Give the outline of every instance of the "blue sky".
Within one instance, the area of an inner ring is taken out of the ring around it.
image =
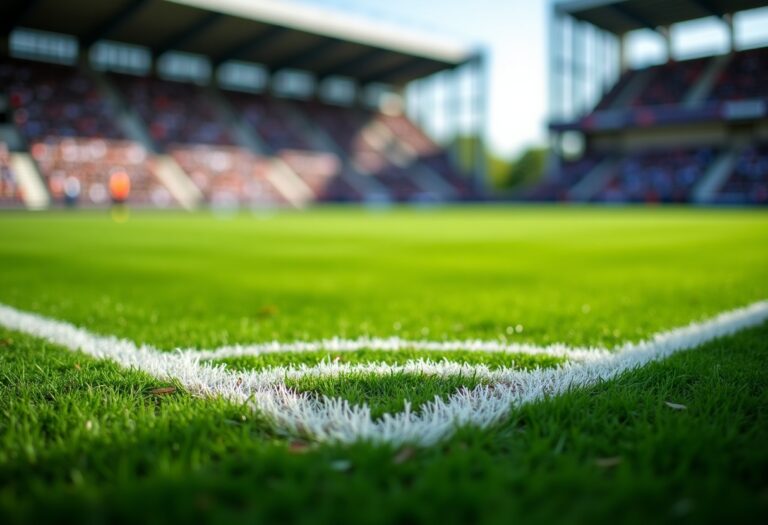
[[[491,58],[490,119],[488,133],[491,147],[497,152],[506,155],[515,154],[524,147],[546,143],[545,125],[547,110],[547,32],[546,27],[548,0],[374,0],[300,0],[305,3],[317,4],[402,26],[420,29],[469,44],[479,44],[489,49]],[[727,43],[726,33],[717,20],[710,19],[682,25],[672,34],[677,58],[724,51]],[[660,39],[650,31],[633,34],[631,59],[636,65],[662,60],[663,56]],[[768,8],[737,18],[737,25],[746,46],[768,37]]]

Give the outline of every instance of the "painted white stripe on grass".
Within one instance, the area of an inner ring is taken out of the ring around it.
[[[337,353],[352,352],[363,350],[390,351],[410,350],[443,352],[474,351],[493,353],[512,353],[532,355],[545,355],[575,359],[587,358],[602,350],[594,348],[576,348],[561,344],[542,346],[519,343],[506,343],[499,341],[467,340],[449,341],[408,340],[397,337],[381,338],[363,337],[355,339],[334,338],[315,341],[282,343],[276,341],[258,344],[225,346],[214,350],[201,350],[189,349],[183,351],[207,360],[255,356],[278,353],[331,352]]]
[[[429,446],[452,434],[459,425],[485,427],[501,420],[515,407],[572,389],[590,386],[646,364],[768,320],[768,302],[758,302],[744,308],[724,313],[708,321],[661,333],[644,342],[625,345],[613,353],[603,349],[555,368],[526,371],[503,369],[487,372],[494,375],[493,385],[460,390],[444,400],[439,398],[422,405],[415,414],[407,404],[403,412],[373,420],[368,406],[351,406],[347,401],[296,393],[286,388],[277,375],[286,368],[246,372],[232,372],[219,365],[201,362],[198,356],[189,351],[168,353],[113,337],[99,336],[69,324],[0,305],[0,325],[100,358],[110,359],[123,366],[139,369],[159,378],[176,380],[193,392],[211,396],[220,396],[238,403],[247,403],[272,420],[278,429],[289,434],[309,436],[319,441],[346,443],[362,440],[396,445],[407,443]],[[400,366],[415,371],[443,371],[483,370],[482,366],[461,365],[445,362],[439,363],[414,362]],[[325,362],[315,367],[300,367],[292,369],[297,374],[338,374],[354,367]],[[397,365],[375,364],[370,366],[372,373],[392,373]]]

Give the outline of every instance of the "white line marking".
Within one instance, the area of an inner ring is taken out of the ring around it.
[[[467,340],[453,341],[440,341],[408,340],[397,337],[383,338],[362,337],[357,339],[348,339],[334,338],[317,341],[283,343],[276,341],[258,344],[225,346],[212,350],[202,350],[188,349],[182,351],[194,355],[202,359],[219,359],[280,353],[319,352],[323,351],[343,353],[364,350],[395,351],[406,350],[451,352],[460,351],[477,351],[493,353],[512,353],[534,355],[548,355],[576,359],[587,358],[602,350],[594,348],[575,348],[562,344],[544,346],[516,343],[506,343],[499,341]]]
[[[351,406],[347,401],[295,393],[282,384],[286,368],[237,373],[215,364],[201,362],[195,353],[188,351],[169,353],[121,339],[96,335],[70,324],[0,305],[0,325],[97,358],[110,359],[125,367],[141,370],[158,378],[177,380],[191,392],[209,396],[221,396],[237,403],[249,403],[253,408],[271,419],[279,430],[291,435],[303,435],[325,442],[348,443],[360,440],[397,445],[405,443],[430,446],[451,435],[458,426],[487,427],[506,417],[514,407],[613,378],[624,372],[667,357],[677,352],[694,348],[714,339],[735,333],[768,320],[768,302],[762,301],[746,307],[721,314],[711,320],[660,333],[645,342],[625,345],[613,353],[603,349],[589,355],[578,355],[579,361],[568,363],[556,368],[525,371],[502,369],[494,371],[486,370],[496,381],[492,385],[460,390],[445,400],[438,398],[421,406],[418,412],[413,412],[407,402],[404,411],[373,420],[368,406]],[[455,363],[412,362],[399,367],[404,370],[450,373],[484,370],[482,366],[459,365]],[[294,367],[290,373],[328,375],[344,373],[353,367],[326,362],[314,367]],[[367,365],[373,373],[391,373],[395,366],[381,364]]]

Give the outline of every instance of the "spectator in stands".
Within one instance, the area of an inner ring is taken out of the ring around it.
[[[127,200],[129,196],[131,187],[131,183],[129,175],[124,170],[117,170],[110,175],[109,182],[109,187],[110,195],[114,204],[124,204]]]
[[[76,206],[81,192],[81,186],[78,178],[70,175],[65,178],[63,188],[65,203],[67,206],[72,207]]]

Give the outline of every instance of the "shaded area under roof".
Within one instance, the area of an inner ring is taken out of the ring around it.
[[[362,83],[383,82],[397,85],[466,63],[474,56],[469,48],[425,36],[420,33],[392,27],[318,8],[274,0],[98,0],[6,0],[0,3],[0,26],[4,35],[19,27],[69,34],[76,37],[84,49],[99,40],[110,40],[148,47],[156,57],[169,49],[206,55],[216,64],[229,60],[243,60],[261,64],[273,71],[290,68],[306,70],[320,77],[339,75],[351,77]]]
[[[555,8],[558,13],[567,15],[615,34],[621,34],[640,29],[654,29],[682,22],[713,16],[718,16],[768,6],[768,1],[764,0],[571,0],[555,4]]]

